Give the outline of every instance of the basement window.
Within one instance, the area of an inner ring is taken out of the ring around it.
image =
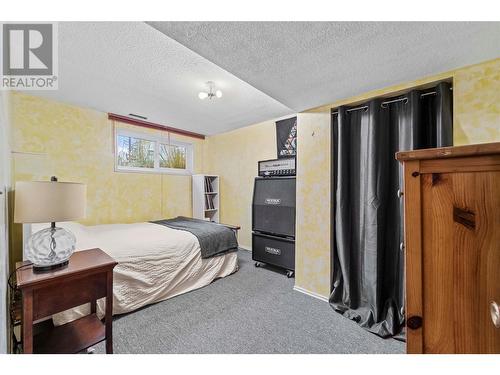
[[[140,133],[132,132],[122,129],[117,129],[115,139],[115,170],[121,172],[136,172],[178,174],[191,174],[193,169],[193,145],[189,143],[166,139],[165,137],[157,136],[145,133]]]
[[[159,164],[160,168],[186,169],[186,162],[187,148],[185,145],[173,144],[165,144],[159,143]]]
[[[135,137],[123,135],[118,135],[117,140],[117,164],[119,167],[132,168],[154,168],[154,151],[155,145],[153,141]]]

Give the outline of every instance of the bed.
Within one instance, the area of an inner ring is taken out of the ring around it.
[[[227,276],[238,271],[237,252],[233,251],[203,259],[199,242],[195,235],[185,230],[172,229],[167,226],[149,222],[87,226],[72,222],[57,223],[57,226],[70,230],[76,237],[76,249],[81,250],[98,247],[114,258],[118,263],[114,270],[113,291],[113,315],[127,313],[147,305],[164,300],[208,285],[215,279]],[[90,313],[90,304],[53,315],[54,325],[61,325]],[[104,301],[98,300],[97,311],[99,317],[104,317]],[[30,231],[37,231],[47,227],[47,224],[33,224]]]

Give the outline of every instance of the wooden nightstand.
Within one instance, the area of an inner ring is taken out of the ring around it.
[[[113,353],[112,336],[113,267],[118,263],[99,248],[74,252],[67,267],[53,271],[42,273],[34,273],[32,267],[28,266],[16,270],[17,284],[22,293],[22,340],[24,353],[77,353],[101,341],[106,340],[106,353]],[[91,303],[91,314],[71,322],[33,336],[33,323],[57,313],[87,303]],[[105,323],[100,322],[96,314],[96,301],[101,298],[106,298]],[[28,264],[28,262],[19,262],[15,268]]]

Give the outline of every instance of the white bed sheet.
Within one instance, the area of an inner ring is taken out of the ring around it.
[[[65,228],[74,233],[77,239],[76,248],[80,250],[99,247],[118,262],[114,270],[113,291],[113,314],[121,314],[133,311],[141,307],[170,298],[207,285],[216,279],[230,275],[238,270],[237,252],[230,253],[202,260],[199,242],[195,236],[189,232],[173,229],[160,225],[146,222],[130,224],[117,224],[86,226],[71,222],[57,223],[57,226]],[[54,315],[53,320],[55,325],[61,325],[90,313],[90,305],[88,304]],[[104,317],[104,300],[98,300],[97,311],[99,317]],[[47,226],[36,223],[31,230],[36,231]]]

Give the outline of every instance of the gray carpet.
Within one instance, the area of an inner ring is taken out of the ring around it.
[[[254,267],[250,252],[241,249],[238,254],[240,268],[238,272],[201,289],[149,306],[132,313],[116,317],[113,324],[114,353],[404,353],[404,343],[391,339],[385,340],[365,331],[354,323],[334,312],[327,303],[293,290],[294,279],[290,279],[275,270]],[[104,353],[104,347],[103,342],[95,347],[97,353]]]

